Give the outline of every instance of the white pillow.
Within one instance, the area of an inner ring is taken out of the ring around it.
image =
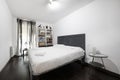
[[[53,46],[66,46],[63,44],[56,44]]]
[[[43,56],[47,53],[45,52],[39,52],[35,53],[35,56]]]

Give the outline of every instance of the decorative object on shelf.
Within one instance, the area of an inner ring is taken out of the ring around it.
[[[38,47],[43,47],[50,46],[54,45],[52,43],[52,27],[50,26],[45,26],[39,25],[38,28]]]
[[[92,50],[92,54],[96,54],[97,49],[95,48],[97,47],[93,47]]]

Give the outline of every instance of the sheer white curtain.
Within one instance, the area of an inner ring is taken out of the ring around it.
[[[17,40],[18,40],[17,43],[18,55],[22,55],[23,53],[23,51],[26,47],[28,49],[33,47],[36,46],[36,42],[35,38],[36,34],[35,36],[36,32],[36,25],[35,27],[36,23],[32,21],[28,21],[19,19],[17,19],[18,27],[18,33],[17,37],[18,35]]]

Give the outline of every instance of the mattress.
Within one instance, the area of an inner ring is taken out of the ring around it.
[[[69,46],[61,45],[57,45],[50,47],[46,47],[38,48],[30,49],[28,52],[29,59],[31,66],[33,74],[34,75],[39,75],[45,72],[47,72],[51,70],[59,67],[66,64],[71,62],[72,61],[76,59],[78,59],[83,56],[84,56],[84,50],[82,48],[78,47]]]

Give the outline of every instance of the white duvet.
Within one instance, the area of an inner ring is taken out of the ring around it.
[[[82,56],[84,55],[84,50],[82,48],[78,47],[67,46],[61,45],[56,45],[52,47],[37,48],[31,49],[28,51],[29,58],[33,73],[33,75],[38,75],[48,71],[56,68],[63,65],[68,63],[76,59],[78,59]]]

